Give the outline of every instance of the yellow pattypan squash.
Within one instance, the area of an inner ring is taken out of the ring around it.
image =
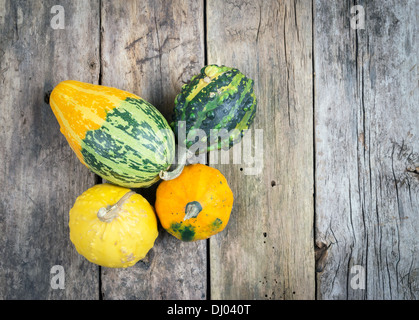
[[[125,268],[133,265],[144,257],[153,246],[158,235],[157,224],[157,219],[153,208],[145,198],[129,189],[106,183],[96,185],[79,196],[70,212],[69,226],[70,230],[70,238],[78,253],[91,262],[101,266],[115,268]]]

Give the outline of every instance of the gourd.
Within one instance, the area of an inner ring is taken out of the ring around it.
[[[179,144],[188,148],[196,142],[189,140],[195,136],[198,129],[203,130],[206,135],[200,142],[205,143],[208,147],[202,152],[207,152],[217,149],[227,149],[241,140],[244,133],[253,122],[255,116],[257,101],[253,87],[254,82],[237,69],[224,66],[219,66],[214,64],[202,68],[200,73],[192,77],[188,84],[183,85],[181,91],[176,97],[172,126]],[[224,128],[229,134],[218,137],[214,136],[211,141],[211,130],[223,130]]]
[[[173,160],[175,152],[175,138],[173,132],[165,119],[157,109],[145,100],[131,93],[115,88],[68,80],[60,83],[53,90],[50,97],[50,103],[52,110],[60,125],[60,129],[80,161],[92,171],[106,180],[115,184],[130,188],[148,187],[159,180],[159,173],[168,170]]]
[[[186,165],[180,175],[175,179],[161,182],[157,189],[155,207],[159,220],[163,228],[178,239],[185,241],[193,241],[206,239],[218,233],[224,229],[229,221],[234,199],[233,194],[228,184],[226,179],[219,170],[202,164]]]
[[[105,267],[118,268],[125,268],[133,265],[145,256],[152,247],[158,235],[157,220],[152,206],[141,195],[137,194],[129,189],[105,183],[96,185],[86,191],[77,198],[70,212],[69,226],[70,230],[70,238],[78,253],[85,257],[88,261]]]

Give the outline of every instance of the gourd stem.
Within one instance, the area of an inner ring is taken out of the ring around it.
[[[187,204],[185,210],[185,216],[183,220],[187,220],[191,218],[196,218],[198,215],[202,210],[203,209],[200,203],[196,201],[192,201]]]
[[[113,206],[109,206],[100,208],[97,214],[97,218],[98,217],[100,221],[109,223],[110,222],[115,218],[118,216],[119,211],[122,207],[125,202],[136,192],[132,191],[129,191],[115,204]]]
[[[187,160],[188,160],[193,157],[193,153],[187,149],[183,147],[177,147],[183,152],[180,152],[180,155],[177,166],[171,171],[164,171],[162,170],[159,174],[160,178],[163,180],[171,180],[176,178],[182,173],[183,169],[186,164]]]

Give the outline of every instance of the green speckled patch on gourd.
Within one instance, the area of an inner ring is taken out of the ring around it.
[[[171,234],[180,239],[184,241],[195,241],[196,229],[194,225],[193,227],[190,223],[186,222],[174,222],[176,223],[172,223],[172,224],[168,230]],[[218,218],[217,218],[205,229],[211,232],[211,234],[216,234],[222,226],[223,224],[222,220]]]
[[[212,226],[214,230],[218,230],[222,225],[222,220],[218,218],[216,218],[212,224]]]
[[[180,222],[182,223],[173,223],[170,228],[169,231],[178,238],[184,241],[193,241],[195,237],[195,227],[189,224],[187,224]]]

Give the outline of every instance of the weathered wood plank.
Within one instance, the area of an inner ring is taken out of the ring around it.
[[[316,244],[324,249],[318,264],[318,297],[322,299],[419,299],[419,293],[419,183],[418,174],[413,172],[419,161],[418,72],[418,26],[417,15],[419,4],[414,1],[356,1],[365,10],[365,29],[353,29],[350,24],[353,1],[332,2],[323,0],[316,0],[315,4],[314,29],[315,84],[316,188]]]
[[[171,1],[169,5],[164,1],[102,1],[102,84],[116,87],[135,93],[148,101],[158,108],[169,121],[174,105],[174,99],[184,82],[188,81],[204,65],[203,1]],[[158,238],[155,245],[144,260],[125,270],[102,268],[102,289],[104,299],[205,299],[207,290],[206,251],[206,242],[183,243],[167,233],[164,229],[160,228]],[[154,205],[157,184],[148,189],[136,190],[142,194]]]
[[[54,30],[49,23],[58,12],[51,13],[51,8],[58,3],[54,1],[20,1],[0,0],[0,184],[0,233],[1,239],[0,252],[0,299],[90,299],[99,298],[98,287],[98,267],[91,264],[77,253],[69,239],[68,213],[78,195],[94,183],[94,176],[80,163],[67,143],[49,106],[47,92],[62,80],[73,79],[96,83],[99,75],[99,31],[99,1],[60,1],[64,14],[64,29]],[[62,265],[64,273],[64,289],[52,289],[51,284],[51,268],[55,265]]]
[[[315,292],[313,233],[314,206],[313,201],[313,162],[312,47],[312,6],[310,1],[207,1],[208,62],[236,67],[255,81],[255,90],[259,101],[256,118],[251,130],[252,148],[243,148],[242,153],[261,154],[264,166],[255,174],[246,174],[246,170],[256,163],[243,163],[236,165],[231,163],[215,165],[226,177],[236,198],[229,224],[223,232],[210,239],[211,299],[313,299]],[[255,146],[256,129],[263,129],[263,145]]]

